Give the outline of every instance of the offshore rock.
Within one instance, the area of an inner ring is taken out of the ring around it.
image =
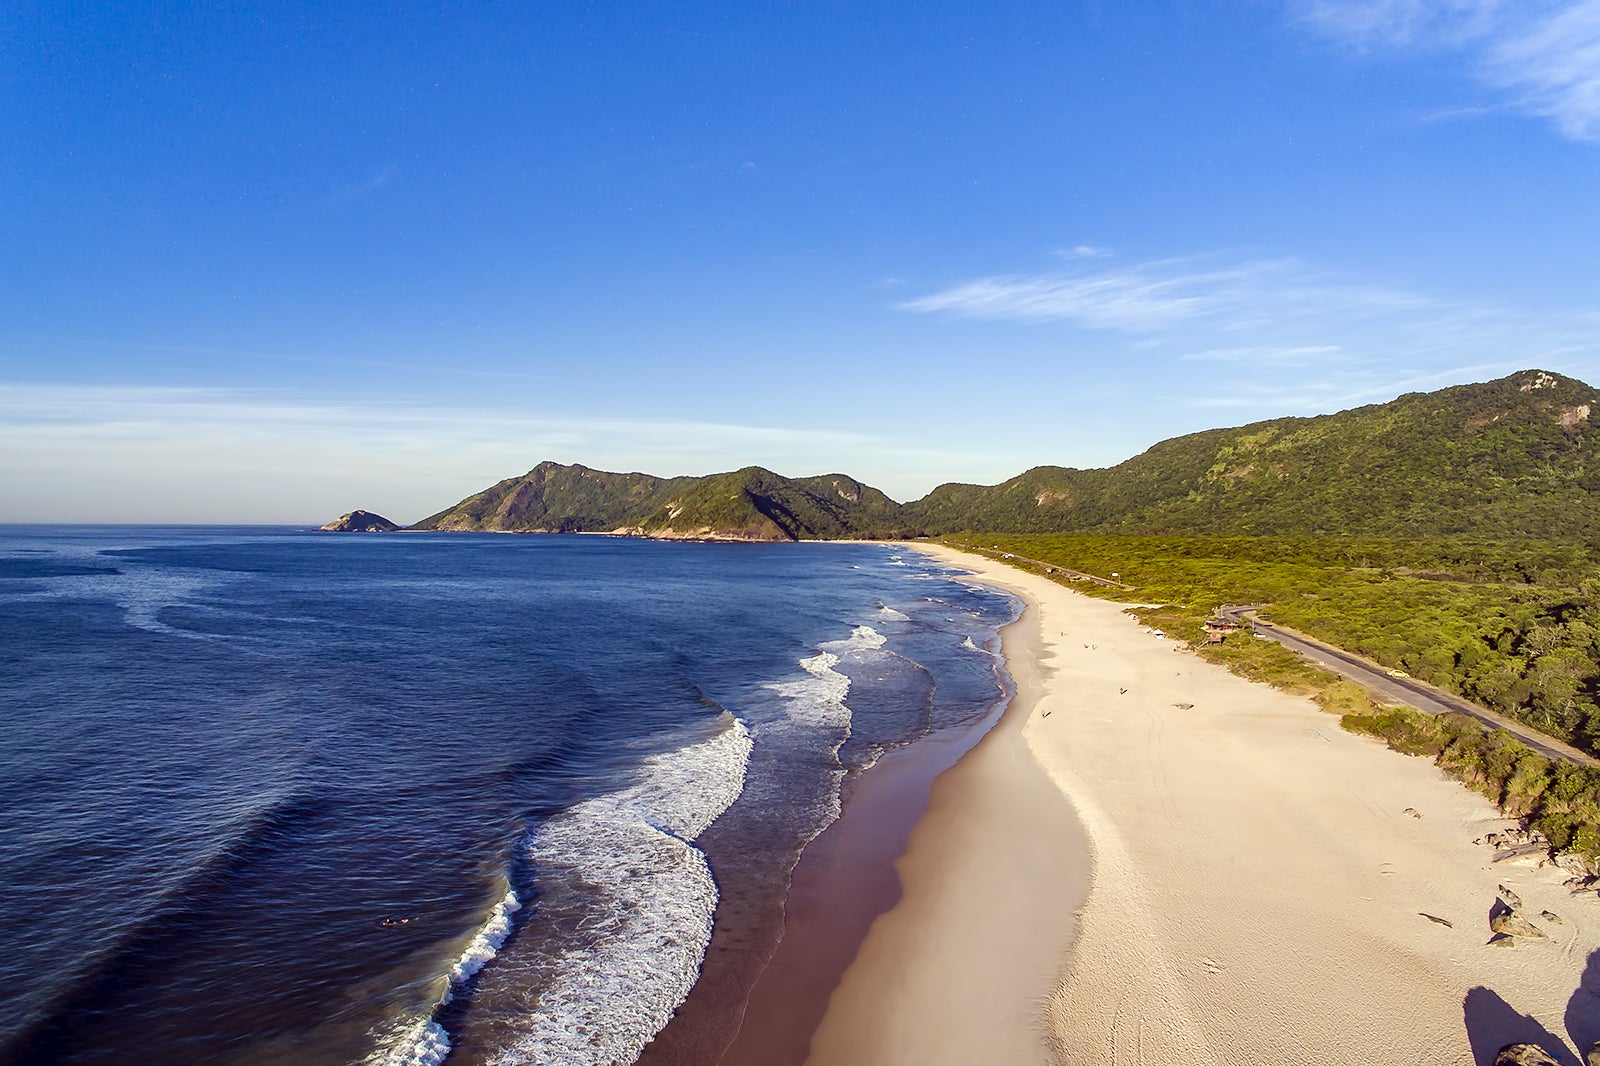
[[[400,526],[384,517],[364,510],[357,509],[342,516],[338,519],[320,527],[321,531],[338,532],[389,532],[400,530]]]

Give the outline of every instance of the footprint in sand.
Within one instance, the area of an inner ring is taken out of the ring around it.
[[[1202,963],[1207,972],[1214,974],[1221,973],[1226,968],[1210,958],[1203,958]]]

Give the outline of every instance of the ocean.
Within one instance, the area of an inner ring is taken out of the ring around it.
[[[1009,692],[997,631],[1018,614],[1016,601],[912,552],[875,544],[686,544],[591,536],[333,535],[273,527],[0,527],[0,673],[5,729],[0,745],[0,931],[0,1061],[35,1063],[417,1064],[436,1063],[631,1064],[692,988],[717,922],[740,926],[742,951],[769,954],[780,930],[783,896],[802,849],[838,815],[846,781],[890,749],[989,720]]]

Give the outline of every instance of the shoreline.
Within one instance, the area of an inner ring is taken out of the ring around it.
[[[637,1062],[645,1066],[799,1066],[808,1059],[812,1034],[823,1017],[831,995],[873,924],[898,903],[902,889],[895,865],[927,813],[935,783],[1008,722],[1017,731],[1015,690],[1000,655],[995,664],[1001,692],[979,719],[964,725],[948,725],[884,753],[868,766],[845,777],[839,816],[802,849],[777,910],[719,912],[699,977],[666,1026],[647,1045]],[[1001,627],[1002,641],[1020,622],[1020,618]],[[702,841],[715,865],[715,843]],[[899,549],[894,542],[872,542]]]
[[[897,865],[903,890],[899,903],[872,925],[812,1038],[811,1064],[972,1062],[1238,1064],[1405,1062],[1486,1066],[1504,1044],[1527,1040],[1574,1065],[1600,1036],[1600,906],[1592,889],[1573,891],[1561,870],[1528,859],[1503,861],[1476,840],[1515,823],[1431,765],[1350,733],[1309,701],[1240,678],[1142,629],[1116,604],[1083,596],[1049,580],[940,545],[905,543],[1024,598],[1038,643],[1008,627],[1005,652],[1025,715],[1010,715],[934,786],[932,802]],[[1078,833],[1091,857],[1085,900],[1051,879],[1063,874],[1015,864]],[[1542,934],[1491,946],[1490,911],[1506,895]],[[1049,792],[1016,804],[1012,786],[1037,773]]]
[[[887,752],[869,767],[847,780],[839,817],[807,844],[789,878],[769,952],[752,958],[747,951],[761,929],[746,922],[734,927],[720,917],[699,978],[668,1024],[650,1041],[637,1061],[642,1066],[799,1066],[807,1059],[810,1037],[827,1008],[829,996],[855,955],[873,922],[897,904],[901,889],[894,865],[926,811],[930,785],[994,729],[1002,711],[964,728],[947,730]]]
[[[1090,849],[1069,807],[1028,750],[1023,736],[1038,711],[1051,651],[1041,632],[1042,611],[1024,589],[986,580],[1022,598],[1024,613],[1002,631],[1003,657],[1016,689],[1004,717],[932,786],[927,810],[895,866],[903,890],[899,904],[875,923],[839,983],[812,1038],[808,1065],[845,1066],[869,1063],[943,1064],[1004,1063],[1008,1066],[1046,1066],[1051,1061],[1044,1036],[1048,1021],[1046,1006],[1074,940],[1078,912],[1089,889]],[[939,556],[939,561],[964,566],[963,560]]]
[[[911,835],[927,815],[933,783],[968,755],[999,723],[1006,713],[1000,710],[965,728],[932,735],[887,753],[854,781],[840,817],[808,846],[795,870],[786,900],[781,942],[748,993],[742,1025],[718,1063],[722,1066],[799,1066],[808,1060],[812,1036],[825,1014],[832,993],[857,954],[872,925],[899,903],[903,891],[895,866],[908,847]]]

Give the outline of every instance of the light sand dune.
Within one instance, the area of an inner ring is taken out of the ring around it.
[[[1350,734],[1308,701],[1244,681],[1144,631],[1118,607],[976,556],[918,546],[1023,595],[1033,607],[1005,638],[1019,692],[1017,710],[935,788],[934,801],[900,865],[904,899],[874,925],[812,1042],[815,1063],[1328,1064],[1489,1062],[1499,1046],[1522,1038],[1585,1052],[1600,1031],[1600,901],[1591,889],[1574,894],[1559,868],[1498,864],[1474,838],[1509,824],[1490,805],[1429,765]],[[1488,919],[1500,883],[1514,890],[1548,939],[1490,947]],[[1086,905],[1073,874],[1084,838],[1093,859]]]

